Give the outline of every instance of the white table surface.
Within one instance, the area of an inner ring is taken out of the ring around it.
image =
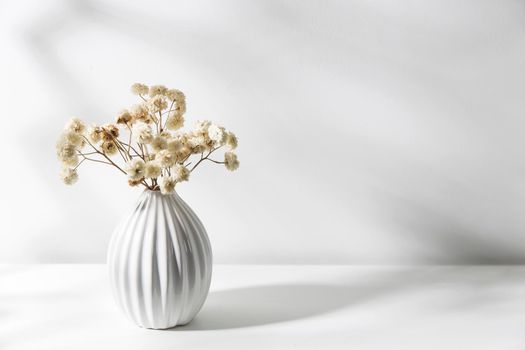
[[[148,330],[137,327],[126,319],[113,302],[104,265],[0,265],[0,349],[75,349],[312,349],[498,349],[525,349],[525,267],[359,267],[337,266],[242,266],[220,265],[215,267],[210,295],[199,315],[190,325],[165,331]]]

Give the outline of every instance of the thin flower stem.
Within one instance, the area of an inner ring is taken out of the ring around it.
[[[163,127],[162,125],[162,121],[161,124],[161,133],[162,131],[166,126],[167,122],[169,118],[169,114],[172,110],[172,108],[175,102],[175,100],[173,100],[169,108],[169,110],[162,113],[161,112],[161,117],[162,119],[162,115],[167,113],[168,115],[168,116],[165,121]]]
[[[128,149],[128,154],[130,154],[131,146],[132,134],[132,130],[130,126],[131,125],[126,124],[129,130],[129,134]]]
[[[72,169],[75,170],[87,159],[85,157]]]
[[[149,154],[148,150],[147,145],[144,145],[143,150],[144,148],[144,157],[147,157],[149,160]]]
[[[116,146],[118,151],[122,158],[123,158],[124,162],[127,162],[127,160],[123,153],[122,152],[122,145],[120,145],[119,141],[115,138],[114,137],[114,142]],[[125,153],[125,150],[124,151]]]
[[[162,111],[162,115],[164,115],[171,112],[176,111],[176,109],[172,109],[173,105],[174,105],[175,101],[173,101],[172,104],[171,104],[169,109],[164,111],[163,113]]]
[[[124,153],[126,157],[124,160],[126,162],[131,160],[131,156],[129,152],[127,151],[126,151],[124,143],[118,139],[114,139],[118,142],[119,146]]]
[[[180,162],[182,164],[190,158],[192,154],[189,154],[187,157]]]
[[[141,154],[140,155],[137,151],[137,155],[138,153],[145,162],[146,160],[146,156],[148,155],[147,150],[147,148],[145,144],[139,143],[137,141],[137,145],[138,145],[141,152]]]
[[[202,152],[201,154],[201,159],[191,168],[190,173],[202,162],[205,160],[209,159],[208,157],[215,151],[223,146],[219,146],[219,147],[214,148],[208,152],[208,154],[204,157]]]
[[[102,152],[99,151],[89,140],[89,139],[82,135],[82,136],[86,141],[97,153],[101,155],[109,161],[109,163],[115,167],[124,174],[127,175],[127,173],[111,160],[107,155]],[[101,162],[100,160],[99,162]]]
[[[129,143],[129,144],[122,141],[119,142],[124,145],[129,147],[129,148],[135,152],[136,156],[138,156],[142,158],[143,158],[141,154],[132,146],[131,147],[131,143]],[[134,156],[132,155],[130,154],[130,156]]]
[[[157,124],[158,126],[158,122],[157,119],[154,114],[149,114],[154,118],[152,118],[156,125]],[[139,97],[145,102],[147,102],[147,99],[142,96],[142,94],[139,94]]]
[[[82,163],[85,160],[101,163],[105,164],[112,165],[111,163],[100,160],[90,158],[85,156],[84,154],[80,153],[81,157],[82,155],[83,157]],[[80,163],[79,164],[80,166]]]

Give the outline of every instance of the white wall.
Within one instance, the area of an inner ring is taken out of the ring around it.
[[[118,218],[133,204],[140,190],[128,188],[123,177],[111,169],[94,165],[81,171],[79,184],[70,188],[60,184],[53,144],[65,121],[74,114],[90,122],[111,121],[120,109],[135,102],[128,90],[132,82],[161,83],[184,90],[188,99],[188,119],[210,118],[238,132],[241,169],[232,175],[219,166],[206,166],[179,190],[208,228],[218,263],[525,263],[525,88],[525,4],[518,1],[192,1],[69,1],[5,0],[0,3],[0,83],[2,133],[0,262],[103,262],[110,234]]]

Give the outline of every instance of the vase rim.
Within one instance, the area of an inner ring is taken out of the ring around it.
[[[155,194],[153,195],[170,196],[176,194],[176,193],[175,189],[172,193],[168,194],[161,194],[163,193],[159,190],[151,190],[146,188],[143,192],[146,193]]]

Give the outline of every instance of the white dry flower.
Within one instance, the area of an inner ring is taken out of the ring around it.
[[[138,104],[133,106],[131,110],[131,113],[135,121],[141,121],[148,124],[152,122],[153,121],[148,108],[146,104],[142,103],[143,104]]]
[[[76,170],[71,168],[66,168],[61,169],[60,176],[63,182],[67,185],[71,185],[78,181],[78,175]]]
[[[108,159],[113,155],[121,155],[125,163],[122,169],[116,161],[100,161],[114,166],[126,172],[130,186],[142,185],[151,190],[160,190],[165,194],[172,193],[179,182],[188,181],[191,171],[183,164],[187,162],[194,163],[192,170],[219,147],[225,146],[227,151],[224,155],[224,161],[209,159],[215,163],[224,164],[227,169],[233,171],[239,167],[239,161],[233,150],[237,148],[238,141],[235,134],[208,120],[197,121],[193,130],[181,131],[185,124],[186,98],[183,92],[160,85],[149,86],[141,83],[136,83],[131,86],[131,90],[141,100],[138,104],[123,110],[117,115],[114,124],[97,125],[87,128],[83,121],[75,117],[68,121],[56,145],[57,157],[62,165],[61,178],[67,184],[73,184],[78,178],[77,169],[82,161],[88,159],[89,155],[99,153]],[[89,145],[90,150],[84,154],[82,148]],[[190,159],[193,155],[197,155],[195,159]]]
[[[167,91],[166,90],[165,96],[170,100],[176,103],[175,107],[175,111],[179,114],[181,115],[185,113],[186,112],[186,108],[185,95],[180,91],[176,89],[171,89]]]
[[[119,137],[120,133],[118,126],[117,126],[113,124],[107,124],[103,126],[102,127],[103,133],[101,138],[105,141],[112,141],[117,138]]]
[[[136,158],[129,162],[127,168],[125,169],[129,179],[132,180],[137,181],[141,179],[145,176],[145,163],[142,159],[138,158]]]
[[[182,160],[184,160],[188,158],[192,153],[192,149],[186,146],[183,146],[180,150],[176,152],[177,159]]]
[[[236,170],[239,166],[240,162],[238,161],[237,156],[235,153],[231,152],[226,152],[224,155],[224,163],[227,169],[231,171],[232,171]]]
[[[195,135],[188,138],[187,144],[191,150],[192,153],[197,154],[203,152],[208,148],[206,140],[207,141],[205,137],[201,135]]]
[[[162,176],[160,180],[160,189],[162,194],[170,194],[174,192],[175,186],[177,182],[175,178],[171,176]]]
[[[72,156],[67,158],[65,158],[60,160],[63,167],[74,167],[78,165],[79,163],[79,156],[76,154]]]
[[[148,94],[149,90],[149,88],[147,85],[139,83],[136,83],[131,86],[131,92],[136,95],[144,95]]]
[[[186,167],[182,165],[178,164],[173,167],[173,173],[176,180],[178,182],[188,181],[190,173],[190,170]]]
[[[181,150],[184,145],[183,144],[179,139],[169,139],[167,143],[167,150],[173,153],[176,153]]]
[[[86,130],[86,126],[84,122],[78,118],[74,117],[66,124],[65,129],[66,131],[79,134],[83,134]]]
[[[117,147],[117,146],[114,141],[105,141],[100,145],[102,152],[106,155],[112,155],[116,154],[118,150]]]
[[[190,134],[188,133],[180,133],[176,134],[175,138],[178,140],[184,145],[188,143],[188,138],[189,140]]]
[[[200,120],[200,121],[195,122],[194,133],[202,135],[207,135],[208,129],[211,124],[211,122],[207,120]]]
[[[62,137],[57,141],[56,146],[56,153],[60,160],[61,157],[67,157],[76,154],[77,148],[74,144],[69,143],[67,140]]]
[[[76,166],[79,162],[79,156],[78,158],[77,148],[72,144],[66,143],[62,143],[57,145],[57,157],[64,167],[72,167]]]
[[[165,130],[163,130],[159,135],[163,137],[167,140],[169,140],[173,138],[173,136],[169,131]]]
[[[69,131],[65,131],[60,137],[56,144],[56,151],[57,157],[64,166],[74,167],[79,163],[78,151],[84,144],[84,140],[79,134]]]
[[[181,100],[176,102],[176,109],[175,109],[177,113],[181,115],[185,113],[186,113],[186,104],[184,99]]]
[[[226,135],[226,145],[232,150],[236,149],[238,145],[238,140],[236,136],[233,132],[227,132]]]
[[[224,144],[226,140],[226,133],[224,128],[214,124],[211,124],[208,128],[208,136],[215,146],[219,146],[224,145]]]
[[[142,179],[138,180],[134,180],[128,179],[128,182],[129,186],[134,187],[140,185],[142,183]]]
[[[179,101],[183,101],[185,100],[185,96],[184,95],[180,90],[174,89],[170,89],[165,92],[165,95],[169,100],[179,102]]]
[[[167,121],[166,122],[166,128],[170,130],[177,130],[183,127],[184,123],[184,118],[182,114],[171,112],[168,117]]]
[[[82,148],[85,144],[85,139],[78,133],[70,131],[65,131],[61,136],[58,142],[58,144],[70,144],[74,146],[78,149]]]
[[[159,161],[149,161],[145,163],[145,168],[144,177],[149,178],[156,178],[160,176],[161,174],[162,169],[158,162]]]
[[[92,143],[96,143],[95,144],[102,140],[102,137],[104,133],[102,127],[94,125],[90,127],[88,131],[88,137]]]
[[[133,125],[132,130],[132,134],[134,137],[136,141],[141,143],[146,144],[150,143],[153,139],[153,134],[152,130],[149,125],[143,122],[138,122]]]
[[[134,116],[126,109],[122,111],[119,114],[116,119],[116,123],[125,125],[132,124],[134,119]]]
[[[196,134],[198,135],[193,135],[188,138],[187,143],[190,147],[194,147],[205,146],[206,144],[206,139],[204,136],[200,135]]]
[[[152,146],[153,151],[157,152],[163,150],[167,148],[167,141],[165,137],[158,135],[155,135],[150,143],[151,148]]]
[[[162,150],[157,153],[155,158],[159,163],[162,167],[170,167],[174,165],[176,161],[176,155],[171,152],[167,150]]]
[[[161,85],[154,85],[149,88],[149,93],[150,97],[154,97],[160,95],[165,95],[168,90],[165,86]]]
[[[156,113],[161,111],[167,108],[167,102],[164,96],[162,95],[157,95],[153,97],[147,102],[149,110],[152,113]]]

